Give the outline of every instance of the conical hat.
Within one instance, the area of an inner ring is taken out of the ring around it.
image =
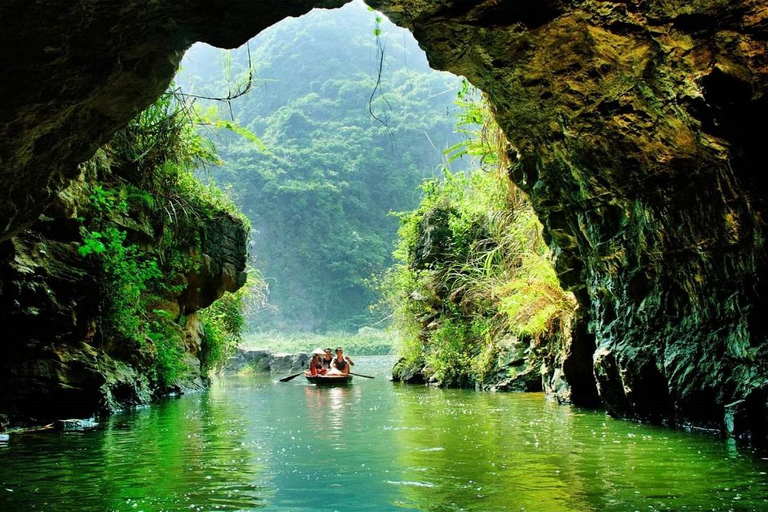
[[[310,353],[313,354],[323,355],[324,354],[324,350],[323,349],[318,347],[319,348],[317,348]]]

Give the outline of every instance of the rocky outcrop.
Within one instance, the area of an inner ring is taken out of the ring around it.
[[[246,348],[239,348],[233,357],[229,358],[223,372],[231,374],[244,373],[276,373],[287,374],[300,372],[308,368],[311,355],[307,353],[274,353],[266,349]]]
[[[368,0],[396,22],[411,29],[435,67],[464,75],[489,95],[501,126],[517,149],[510,176],[530,194],[556,255],[561,281],[575,291],[585,312],[581,327],[559,370],[571,386],[573,402],[589,401],[596,393],[613,414],[676,423],[690,422],[765,436],[768,362],[767,332],[762,321],[766,308],[765,183],[759,127],[768,112],[768,13],[764,0],[709,0],[656,2],[471,0]],[[76,167],[117,129],[164,90],[184,49],[196,39],[223,46],[236,45],[286,15],[297,15],[314,6],[339,6],[343,1],[268,0],[125,2],[117,9],[110,3],[84,2],[49,3],[14,0],[0,7],[0,67],[8,78],[0,83],[1,236],[7,239],[33,223],[48,202],[76,175]]]
[[[401,358],[394,366],[392,370],[392,380],[395,382],[402,382],[408,384],[427,384],[428,378],[425,374],[424,369],[425,365],[422,361],[415,364],[409,364],[405,358]]]
[[[499,391],[538,392],[557,388],[552,382],[563,363],[570,334],[572,311],[564,305],[574,301],[557,286],[555,276],[540,234],[523,233],[520,227],[535,219],[522,194],[517,199],[478,214],[462,212],[462,200],[452,201],[444,190],[439,200],[431,197],[405,221],[409,228],[417,227],[415,237],[402,237],[399,248],[407,267],[399,268],[395,295],[399,297],[394,313],[398,324],[408,326],[403,352],[408,354],[396,363],[392,371],[393,381],[452,387],[471,387]],[[504,301],[524,303],[525,314],[531,318],[544,311],[548,319],[535,329],[521,329],[517,315],[504,306]],[[532,262],[535,254],[539,274],[550,272],[552,286],[546,286],[520,267],[524,254]],[[487,269],[485,259],[489,246],[497,253],[509,251],[496,269]],[[491,220],[510,213],[505,208],[516,204],[515,222],[508,216],[503,227]],[[494,233],[518,232],[516,244],[506,244]],[[464,198],[482,194],[483,186],[460,192]],[[523,284],[529,289],[523,298],[510,290],[519,290]],[[483,169],[481,173],[495,173],[490,169]],[[440,205],[425,208],[425,204]],[[453,189],[450,195],[459,196]],[[470,182],[479,174],[472,174]]]
[[[145,314],[148,319],[156,308],[165,311],[169,326],[178,331],[184,371],[170,387],[161,384],[153,376],[159,348],[148,338],[137,345],[105,329],[105,311],[109,299],[105,294],[102,271],[96,258],[82,256],[77,250],[83,245],[83,228],[96,213],[92,200],[95,183],[105,187],[124,182],[124,177],[101,174],[97,177],[93,168],[82,168],[79,178],[57,196],[36,223],[19,235],[0,244],[0,323],[3,327],[0,364],[0,411],[12,424],[46,423],[56,419],[77,416],[82,417],[149,402],[153,397],[171,390],[179,391],[203,388],[208,377],[202,373],[199,356],[202,332],[196,311],[209,305],[226,291],[235,291],[245,283],[246,231],[241,222],[226,215],[199,219],[200,244],[187,247],[188,257],[198,260],[184,275],[168,276],[180,289],[156,300]],[[124,231],[129,239],[149,253],[156,251],[168,234],[138,205],[122,213],[113,213],[110,222]]]
[[[0,5],[0,68],[7,79],[0,81],[0,141],[0,180],[0,242],[32,224],[48,203],[77,176],[77,165],[85,161],[121,127],[160,96],[167,88],[176,71],[184,51],[194,42],[203,41],[216,46],[237,47],[259,32],[288,16],[300,16],[315,7],[338,7],[350,0],[230,0],[224,3],[205,0],[178,0],[159,2],[132,0],[120,3],[88,1],[36,2],[9,0]]]

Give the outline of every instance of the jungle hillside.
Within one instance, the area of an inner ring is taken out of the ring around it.
[[[300,19],[289,19],[266,30],[236,51],[223,51],[201,44],[193,46],[185,56],[177,81],[183,93],[195,103],[196,110],[217,119],[206,133],[216,144],[221,163],[200,168],[198,176],[225,189],[251,223],[250,265],[259,271],[267,288],[267,304],[247,315],[250,330],[260,332],[356,332],[365,327],[386,328],[388,315],[370,311],[380,296],[370,277],[383,274],[390,265],[399,222],[392,213],[413,210],[420,202],[422,180],[440,175],[447,149],[463,139],[454,129],[458,109],[454,103],[462,82],[456,76],[432,70],[411,34],[395,26],[357,1],[335,11],[315,10]],[[225,123],[231,130],[218,130]]]

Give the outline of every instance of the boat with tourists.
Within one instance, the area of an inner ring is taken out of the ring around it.
[[[336,357],[331,356],[332,352],[330,348],[324,349],[318,347],[312,353],[313,357],[309,364],[309,369],[304,372],[306,377],[309,382],[318,386],[330,386],[345,385],[351,383],[352,377],[350,370],[350,366],[354,364],[348,356],[344,356],[342,347],[336,348]]]
[[[351,383],[353,376],[351,375],[337,375],[332,374],[328,375],[305,375],[309,382],[318,386],[331,386],[346,385]]]
[[[330,348],[324,350],[320,348],[315,349],[312,353],[312,358],[309,363],[309,369],[280,379],[279,382],[287,382],[292,380],[300,375],[304,374],[309,383],[319,386],[334,386],[350,384],[352,381],[353,375],[369,379],[373,379],[375,377],[362,374],[350,372],[350,366],[355,365],[349,357],[343,355],[343,349],[340,347],[336,349],[336,359],[332,358]],[[320,357],[325,355],[325,359]]]

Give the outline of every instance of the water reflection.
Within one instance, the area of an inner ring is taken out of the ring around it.
[[[58,512],[117,510],[173,510],[386,511],[390,510],[483,511],[768,510],[768,463],[717,439],[611,420],[601,413],[557,406],[538,395],[513,395],[399,386],[385,380],[389,362],[355,361],[378,379],[355,382],[351,387],[319,388],[298,380],[280,384],[267,377],[233,378],[218,382],[205,394],[184,397],[155,407],[114,417],[98,431],[67,434],[46,433],[14,436],[0,450],[0,510],[7,512],[54,509]]]
[[[2,511],[37,510],[55,506],[57,510],[210,510],[240,510],[264,506],[266,495],[264,489],[254,484],[254,475],[260,470],[244,440],[241,417],[231,408],[217,406],[204,395],[113,417],[98,431],[60,434],[46,433],[13,436],[6,462],[11,464],[12,471],[0,471],[3,489],[0,500]]]
[[[604,414],[557,406],[536,395],[511,396],[498,394],[469,395],[460,391],[422,389],[420,393],[402,391],[398,416],[391,419],[397,439],[400,472],[397,479],[389,481],[400,488],[402,504],[425,510],[534,510],[539,511],[628,510],[641,507],[647,510],[768,510],[766,471],[756,471],[753,460],[744,454],[724,465],[729,449],[726,444],[709,438],[608,419]]]
[[[359,389],[357,395],[352,387],[328,387],[306,386],[305,392],[307,415],[307,425],[311,428],[315,429],[320,441],[328,442],[338,446],[343,435],[345,418],[347,417],[347,411],[358,398]]]

